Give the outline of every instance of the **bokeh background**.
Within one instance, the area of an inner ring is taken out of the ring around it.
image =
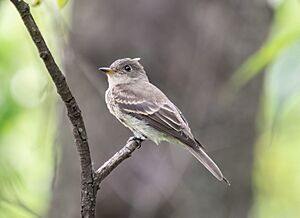
[[[104,93],[107,87],[106,77],[96,70],[101,66],[109,66],[116,58],[131,57],[140,57],[151,81],[160,88],[175,102],[185,115],[195,135],[205,146],[231,183],[230,188],[217,181],[186,151],[176,146],[162,143],[159,147],[148,141],[104,181],[97,197],[97,217],[164,218],[198,217],[209,218],[300,218],[300,33],[300,0],[294,0],[190,0],[186,1],[164,0],[85,0],[56,1],[44,0],[30,2],[34,16],[56,59],[66,75],[71,89],[80,105],[86,124],[95,167],[99,166],[122,147],[131,134],[109,114],[104,101]],[[65,110],[22,22],[13,5],[7,0],[0,0],[0,217],[44,217],[67,218],[79,217],[80,181],[79,163],[71,132],[70,124],[65,115]]]

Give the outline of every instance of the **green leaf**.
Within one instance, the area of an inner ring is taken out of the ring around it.
[[[265,67],[275,59],[283,49],[287,47],[300,38],[300,1],[296,0],[284,0],[275,10],[275,15],[270,37],[264,45],[254,55],[250,56],[234,74],[232,77],[230,82],[232,86],[238,89],[244,85],[250,80],[262,71],[263,68]]]
[[[60,9],[65,8],[63,7],[67,4],[68,0],[57,0],[57,3]]]
[[[43,0],[24,0],[26,3],[33,7],[39,6],[41,4]]]

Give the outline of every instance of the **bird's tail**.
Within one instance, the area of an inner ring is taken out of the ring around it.
[[[224,177],[221,171],[211,158],[206,154],[204,150],[200,147],[199,146],[195,147],[186,146],[187,148],[193,155],[195,157],[203,164],[208,171],[216,177],[219,181],[223,181],[227,183],[227,185],[230,185],[229,181]]]

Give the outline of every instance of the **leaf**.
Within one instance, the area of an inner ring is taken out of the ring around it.
[[[249,81],[262,71],[262,69],[272,62],[280,53],[283,49],[287,47],[300,38],[300,1],[296,0],[285,0],[278,7],[275,11],[275,15],[270,37],[264,45],[253,55],[245,61],[242,65],[233,75],[230,82],[232,86],[238,89],[245,85]]]
[[[42,0],[35,0],[30,4],[35,7],[35,6],[39,6],[42,2]]]
[[[63,7],[67,4],[68,0],[57,0],[57,3],[60,9],[65,8]]]
[[[300,39],[294,43],[286,49],[281,53],[273,64],[267,69],[268,81],[267,86],[268,95],[275,100],[274,104],[275,108],[281,107],[292,97],[296,94],[300,92]]]
[[[298,100],[295,99],[299,98],[300,92],[300,61],[299,63],[300,55],[300,39],[291,45],[283,51],[273,63],[273,64],[268,67],[266,71],[265,86],[265,94],[264,113],[261,119],[265,120],[264,121],[264,128],[271,131],[270,134],[271,136],[270,141],[271,145],[274,141],[274,137],[279,133],[283,116],[284,116],[286,110]]]
[[[24,0],[26,3],[33,7],[39,6],[41,4],[43,0]]]

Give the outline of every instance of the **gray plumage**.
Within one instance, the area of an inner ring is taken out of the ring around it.
[[[157,145],[161,141],[167,141],[173,143],[180,144],[187,149],[220,181],[224,181],[229,184],[218,167],[205,152],[203,147],[193,135],[186,120],[179,109],[167,98],[165,94],[152,84],[149,81],[143,67],[139,62],[139,58],[132,59],[126,58],[117,60],[108,68],[99,68],[108,75],[109,86],[105,97],[107,105],[111,113],[122,123],[132,131],[136,138],[147,139],[154,141]]]

